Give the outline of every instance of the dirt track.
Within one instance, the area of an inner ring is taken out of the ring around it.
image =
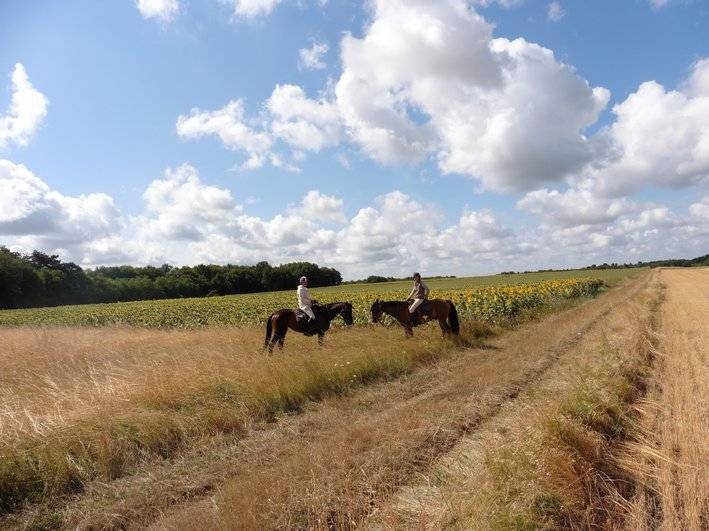
[[[153,467],[149,474],[105,484],[93,483],[82,496],[67,506],[65,526],[114,526],[201,529],[204,525],[235,528],[350,527],[372,515],[383,514],[403,485],[413,484],[467,435],[476,433],[515,404],[520,394],[549,382],[555,368],[580,351],[583,343],[596,341],[598,335],[649,283],[648,273],[601,297],[506,334],[480,348],[465,350],[442,362],[422,368],[406,378],[367,387],[349,396],[324,400],[303,413],[264,426],[239,441],[213,441],[210,451],[184,457],[178,461]]]
[[[646,487],[640,489],[629,517],[629,528],[642,529],[709,529],[709,422],[709,287],[709,268],[687,269],[662,269],[658,278],[666,285],[666,299],[661,309],[660,329],[653,386],[642,409],[644,417],[645,438],[632,448],[633,454],[647,458],[636,463],[640,483]]]

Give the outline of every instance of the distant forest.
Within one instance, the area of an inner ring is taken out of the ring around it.
[[[301,276],[308,276],[311,287],[339,285],[343,278],[338,270],[306,262],[294,262],[273,267],[264,261],[252,266],[230,265],[199,265],[191,267],[175,267],[170,265],[138,267],[129,266],[99,267],[93,270],[84,270],[74,263],[61,261],[57,255],[48,255],[38,251],[27,254],[15,253],[0,245],[0,309],[143,300],[169,298],[194,297],[295,289]]]
[[[295,289],[301,276],[308,276],[311,287],[331,286],[343,283],[340,271],[308,262],[297,262],[273,266],[264,261],[252,266],[238,265],[202,265],[179,267],[169,265],[137,267],[127,265],[84,270],[74,263],[61,261],[58,256],[35,251],[30,254],[20,254],[0,245],[0,309],[37,307],[73,304],[96,303],[235,294]],[[678,259],[620,264],[594,264],[583,269],[589,270],[640,267],[674,266],[678,267],[709,266],[709,254],[693,259]],[[371,283],[410,279],[372,275],[366,278],[345,283]],[[513,270],[500,274],[517,274]],[[429,279],[454,277],[425,277]],[[561,271],[549,269],[537,271]]]
[[[612,269],[617,269],[641,267],[686,267],[709,266],[709,254],[692,259],[675,259],[661,260],[645,262],[639,261],[635,263],[625,263],[621,264],[615,263],[604,263],[599,265],[595,264],[581,268],[583,270]],[[544,272],[567,271],[563,269],[541,269],[534,271],[526,271],[523,273]],[[499,273],[503,275],[512,274],[520,274],[512,270]]]

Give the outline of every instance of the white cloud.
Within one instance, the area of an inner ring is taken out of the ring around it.
[[[93,193],[76,197],[66,196],[52,189],[22,164],[16,164],[8,160],[0,160],[0,235],[16,237],[27,237],[41,247],[63,247],[77,244],[83,241],[106,237],[119,231],[121,227],[120,214],[111,197],[102,193]]]
[[[302,201],[301,207],[297,212],[301,213],[307,219],[341,224],[346,223],[347,220],[343,211],[344,201],[333,196],[327,196],[316,190],[312,190],[307,193]]]
[[[397,190],[377,198],[373,206],[362,208],[337,235],[337,247],[330,260],[350,277],[360,278],[377,273],[382,274],[409,275],[415,270],[441,273],[447,271],[459,274],[466,271],[495,271],[500,264],[510,260],[520,249],[519,239],[503,227],[491,211],[464,212],[456,224],[447,227],[442,225],[442,216],[435,206],[425,205]]]
[[[624,101],[613,108],[616,119],[607,132],[607,137],[615,153],[614,157],[606,161],[599,160],[584,174],[584,179],[591,178],[595,183],[599,193],[611,196],[620,196],[652,184],[674,188],[692,185],[709,178],[709,60],[704,59],[695,63],[690,77],[679,90],[667,90],[661,85],[654,81],[644,83]]]
[[[254,169],[262,166],[269,157],[272,144],[272,140],[268,134],[257,130],[245,122],[243,100],[230,101],[224,108],[212,112],[193,109],[189,116],[182,115],[178,117],[176,127],[178,135],[187,138],[199,138],[206,135],[217,135],[227,148],[244,151],[250,156],[244,167]]]
[[[591,189],[583,188],[579,189],[570,189],[562,193],[556,190],[543,189],[527,193],[518,203],[519,207],[534,214],[547,224],[562,227],[572,227],[582,225],[594,225],[612,222],[620,216],[635,211],[638,207],[626,198],[607,198],[596,196]]]
[[[362,278],[371,274],[410,275],[415,269],[427,274],[469,274],[490,273],[502,270],[578,266],[604,262],[630,262],[666,257],[686,257],[704,255],[709,237],[709,195],[690,205],[686,213],[674,212],[662,204],[640,205],[585,195],[585,189],[556,192],[544,190],[527,195],[521,206],[543,218],[538,227],[518,227],[515,232],[507,228],[492,210],[463,211],[453,224],[446,223],[438,206],[423,203],[398,190],[382,195],[347,218],[344,199],[314,190],[305,193],[300,202],[266,218],[246,212],[246,207],[236,203],[230,190],[206,183],[195,168],[187,164],[165,171],[164,175],[152,181],[143,192],[144,209],[138,216],[122,216],[105,193],[68,197],[53,189],[24,166],[4,160],[0,162],[0,236],[10,248],[26,251],[40,249],[87,266],[124,263],[139,264],[255,263],[264,259],[274,264],[304,260],[338,268],[346,278]],[[572,219],[571,211],[578,210],[581,216]]]
[[[665,7],[669,4],[670,0],[648,0],[648,1],[653,8],[657,10],[661,9]]]
[[[266,164],[291,172],[300,172],[299,168],[274,150],[275,140],[281,140],[294,149],[292,159],[297,162],[305,158],[304,150],[317,152],[324,148],[338,143],[342,135],[342,128],[339,114],[336,104],[324,96],[317,100],[308,98],[301,87],[294,85],[277,85],[264,105],[264,111],[258,120],[247,120],[242,99],[231,101],[224,107],[215,111],[192,110],[190,114],[178,116],[176,127],[178,135],[192,139],[210,135],[217,135],[226,147],[245,152],[248,157],[241,168],[251,170],[260,168]]]
[[[323,56],[328,52],[328,45],[324,43],[313,42],[310,48],[303,48],[299,49],[299,53],[298,68],[301,69],[315,70],[324,69],[328,66],[323,60]]]
[[[237,206],[228,190],[202,184],[197,169],[187,164],[174,169],[166,169],[164,178],[152,181],[143,194],[148,217],[146,226],[148,231],[165,238],[173,240],[202,240],[208,234],[230,217],[237,215],[241,212],[241,207]]]
[[[691,204],[689,208],[690,214],[698,221],[702,221],[705,226],[709,229],[709,196],[705,196],[702,200],[696,203]]]
[[[492,4],[497,4],[505,8],[511,8],[520,4],[525,0],[473,0],[470,2],[474,5],[478,5],[486,7]]]
[[[307,98],[302,88],[294,85],[277,85],[266,103],[266,107],[272,117],[270,128],[274,135],[294,147],[317,152],[327,146],[334,145],[339,142],[341,135],[341,127],[339,113],[335,103],[325,99],[315,100]]]
[[[547,9],[547,17],[549,21],[555,22],[559,22],[566,14],[565,10],[561,4],[557,1],[553,1],[548,4]]]
[[[273,10],[282,0],[221,0],[227,3],[232,4],[234,8],[234,13],[236,17],[251,18],[258,16],[270,14]]]
[[[180,8],[178,0],[136,0],[136,6],[144,18],[149,19],[155,19],[163,23],[168,23],[172,21],[178,13]]]
[[[310,259],[334,244],[334,231],[321,227],[320,223],[344,223],[343,200],[313,191],[308,192],[298,206],[290,208],[268,220],[246,214],[242,206],[235,203],[229,190],[205,184],[194,167],[184,164],[176,169],[166,169],[164,178],[153,180],[143,195],[146,205],[145,213],[132,221],[135,238],[154,255],[172,262],[176,259],[182,263],[214,262],[219,263],[229,262],[252,263],[265,259],[276,262]]]
[[[33,87],[22,64],[17,63],[11,75],[12,85],[11,103],[5,115],[0,115],[0,149],[12,142],[21,145],[26,145],[37,129],[47,113],[48,101],[47,97]]]
[[[440,168],[446,173],[463,173],[479,179],[486,188],[500,191],[533,189],[547,181],[557,181],[578,171],[596,157],[602,146],[584,136],[583,130],[595,122],[609,100],[608,90],[592,88],[568,66],[558,62],[551,51],[523,40],[492,39],[492,27],[461,0],[430,2],[419,0],[380,0],[375,3],[374,19],[362,39],[347,35],[342,42],[343,73],[336,87],[337,101],[350,136],[370,156],[382,162],[415,161],[433,153],[438,159]]]

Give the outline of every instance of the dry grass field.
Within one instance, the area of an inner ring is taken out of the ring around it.
[[[369,326],[333,330],[320,350],[313,339],[290,334],[286,352],[267,356],[261,351],[262,330],[253,327],[162,330],[124,328],[0,328],[0,500],[0,528],[313,529],[373,529],[700,528],[707,523],[707,402],[708,269],[643,271],[597,298],[564,307],[517,324],[512,330],[465,322],[461,341],[442,340],[437,327],[419,328],[414,340],[404,340],[401,329]]]
[[[656,360],[650,380],[649,392],[638,406],[641,422],[638,439],[627,447],[624,464],[632,472],[639,487],[633,499],[628,521],[629,527],[640,529],[709,529],[709,270],[662,270],[660,280],[666,287],[666,299],[661,308],[657,337]]]

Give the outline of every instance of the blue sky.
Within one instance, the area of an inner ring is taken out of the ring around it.
[[[437,274],[491,274],[500,270],[576,266],[605,261],[631,261],[703,254],[709,251],[709,37],[709,4],[698,0],[537,1],[533,0],[466,1],[172,0],[67,1],[8,0],[0,6],[0,243],[21,251],[40,248],[89,267],[109,263],[244,263],[307,260],[339,268],[347,278],[378,274],[408,274],[415,269]]]

